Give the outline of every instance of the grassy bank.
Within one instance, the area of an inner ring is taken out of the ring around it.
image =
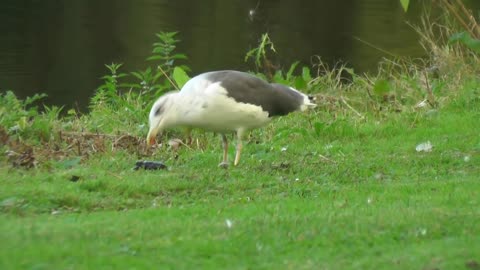
[[[459,98],[440,110],[400,114],[393,113],[384,119],[366,115],[364,119],[346,118],[332,122],[319,131],[309,125],[312,119],[326,119],[328,114],[321,110],[279,119],[266,128],[253,133],[247,146],[241,166],[225,170],[217,168],[221,152],[220,140],[210,134],[196,133],[197,137],[205,145],[200,148],[160,149],[152,155],[155,159],[164,160],[171,170],[165,171],[133,171],[133,166],[138,157],[125,150],[96,155],[82,161],[69,159],[31,170],[13,169],[5,164],[0,168],[1,228],[2,247],[0,263],[1,269],[81,269],[128,268],[147,269],[218,268],[241,269],[249,268],[352,269],[379,268],[388,269],[462,269],[479,262],[480,244],[478,220],[480,216],[480,181],[479,100],[468,95],[479,85],[468,84]],[[429,140],[433,146],[432,152],[416,152],[416,145]]]
[[[33,105],[38,97],[21,102],[10,92],[1,96],[0,149],[7,154],[0,157],[0,269],[448,269],[480,269],[480,263],[480,89],[477,55],[458,43],[451,45],[431,43],[432,58],[421,65],[404,62],[385,61],[377,75],[357,75],[351,69],[330,70],[320,63],[311,68],[295,65],[283,72],[265,69],[259,76],[294,86],[316,96],[319,106],[311,112],[294,114],[275,120],[265,128],[253,131],[248,137],[240,165],[226,170],[218,168],[222,151],[219,137],[212,134],[194,130],[195,143],[190,146],[164,141],[162,147],[150,148],[145,145],[147,115],[153,99],[172,86],[161,74],[169,74],[179,87],[187,79],[186,68],[171,64],[184,56],[159,53],[162,44],[175,44],[174,35],[162,33],[152,60],[163,60],[160,67],[132,73],[120,73],[120,65],[109,65],[109,73],[92,100],[89,113],[83,114],[70,109],[62,114],[59,108],[36,109]],[[163,161],[169,169],[155,171],[133,170],[136,161],[143,159]],[[166,133],[166,139],[184,138],[180,129]],[[265,62],[267,55],[258,54],[258,63]],[[268,36],[264,36],[262,44],[269,45]],[[139,81],[124,81],[129,76]],[[231,146],[230,160],[235,153]]]

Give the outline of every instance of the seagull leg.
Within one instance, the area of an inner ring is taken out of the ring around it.
[[[228,168],[228,142],[227,138],[225,134],[221,134],[222,136],[222,144],[224,149],[223,156],[223,161],[217,166],[224,168]]]
[[[238,130],[237,133],[237,138],[236,153],[235,157],[234,166],[237,166],[240,160],[241,151],[243,147],[242,139],[244,131],[242,130]]]
[[[191,134],[191,128],[186,128],[186,143],[187,145],[191,145],[193,142],[193,140]]]
[[[237,166],[240,160],[241,151],[243,147],[242,142],[242,140],[238,140],[236,147],[236,153],[235,157],[234,166]]]

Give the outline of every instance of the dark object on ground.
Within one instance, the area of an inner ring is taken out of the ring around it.
[[[72,175],[69,180],[72,182],[77,182],[80,178],[80,176],[74,175]]]
[[[135,166],[134,169],[135,170],[142,168],[146,170],[152,170],[167,169],[167,166],[160,162],[150,161],[137,161]]]
[[[476,261],[472,260],[467,262],[466,262],[465,266],[470,269],[475,270],[476,270],[480,269],[480,264]]]

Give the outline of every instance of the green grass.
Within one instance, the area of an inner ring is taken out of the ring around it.
[[[131,170],[139,157],[124,150],[96,154],[87,159],[52,160],[32,170],[14,169],[6,162],[0,163],[0,269],[475,269],[475,263],[480,263],[480,102],[475,92],[478,84],[470,85],[447,104],[434,112],[414,111],[376,116],[366,113],[365,119],[360,119],[352,113],[334,117],[321,108],[307,114],[296,114],[276,120],[268,127],[253,132],[244,149],[240,166],[224,170],[216,167],[222,157],[220,139],[208,133],[194,133],[202,143],[201,149],[181,147],[177,152],[164,148],[159,149],[151,159],[166,161],[169,171],[137,171]],[[415,152],[415,146],[427,140],[433,144],[433,152]],[[73,176],[79,176],[78,182],[69,181]],[[234,154],[232,145],[230,157]]]

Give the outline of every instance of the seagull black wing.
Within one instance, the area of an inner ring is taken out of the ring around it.
[[[214,83],[219,82],[222,87],[226,89],[228,97],[232,98],[237,102],[252,104],[261,107],[263,111],[268,112],[269,117],[285,115],[291,112],[298,110],[304,101],[304,96],[300,93],[280,84],[271,84],[250,74],[236,71],[219,71],[206,74],[206,79]]]

